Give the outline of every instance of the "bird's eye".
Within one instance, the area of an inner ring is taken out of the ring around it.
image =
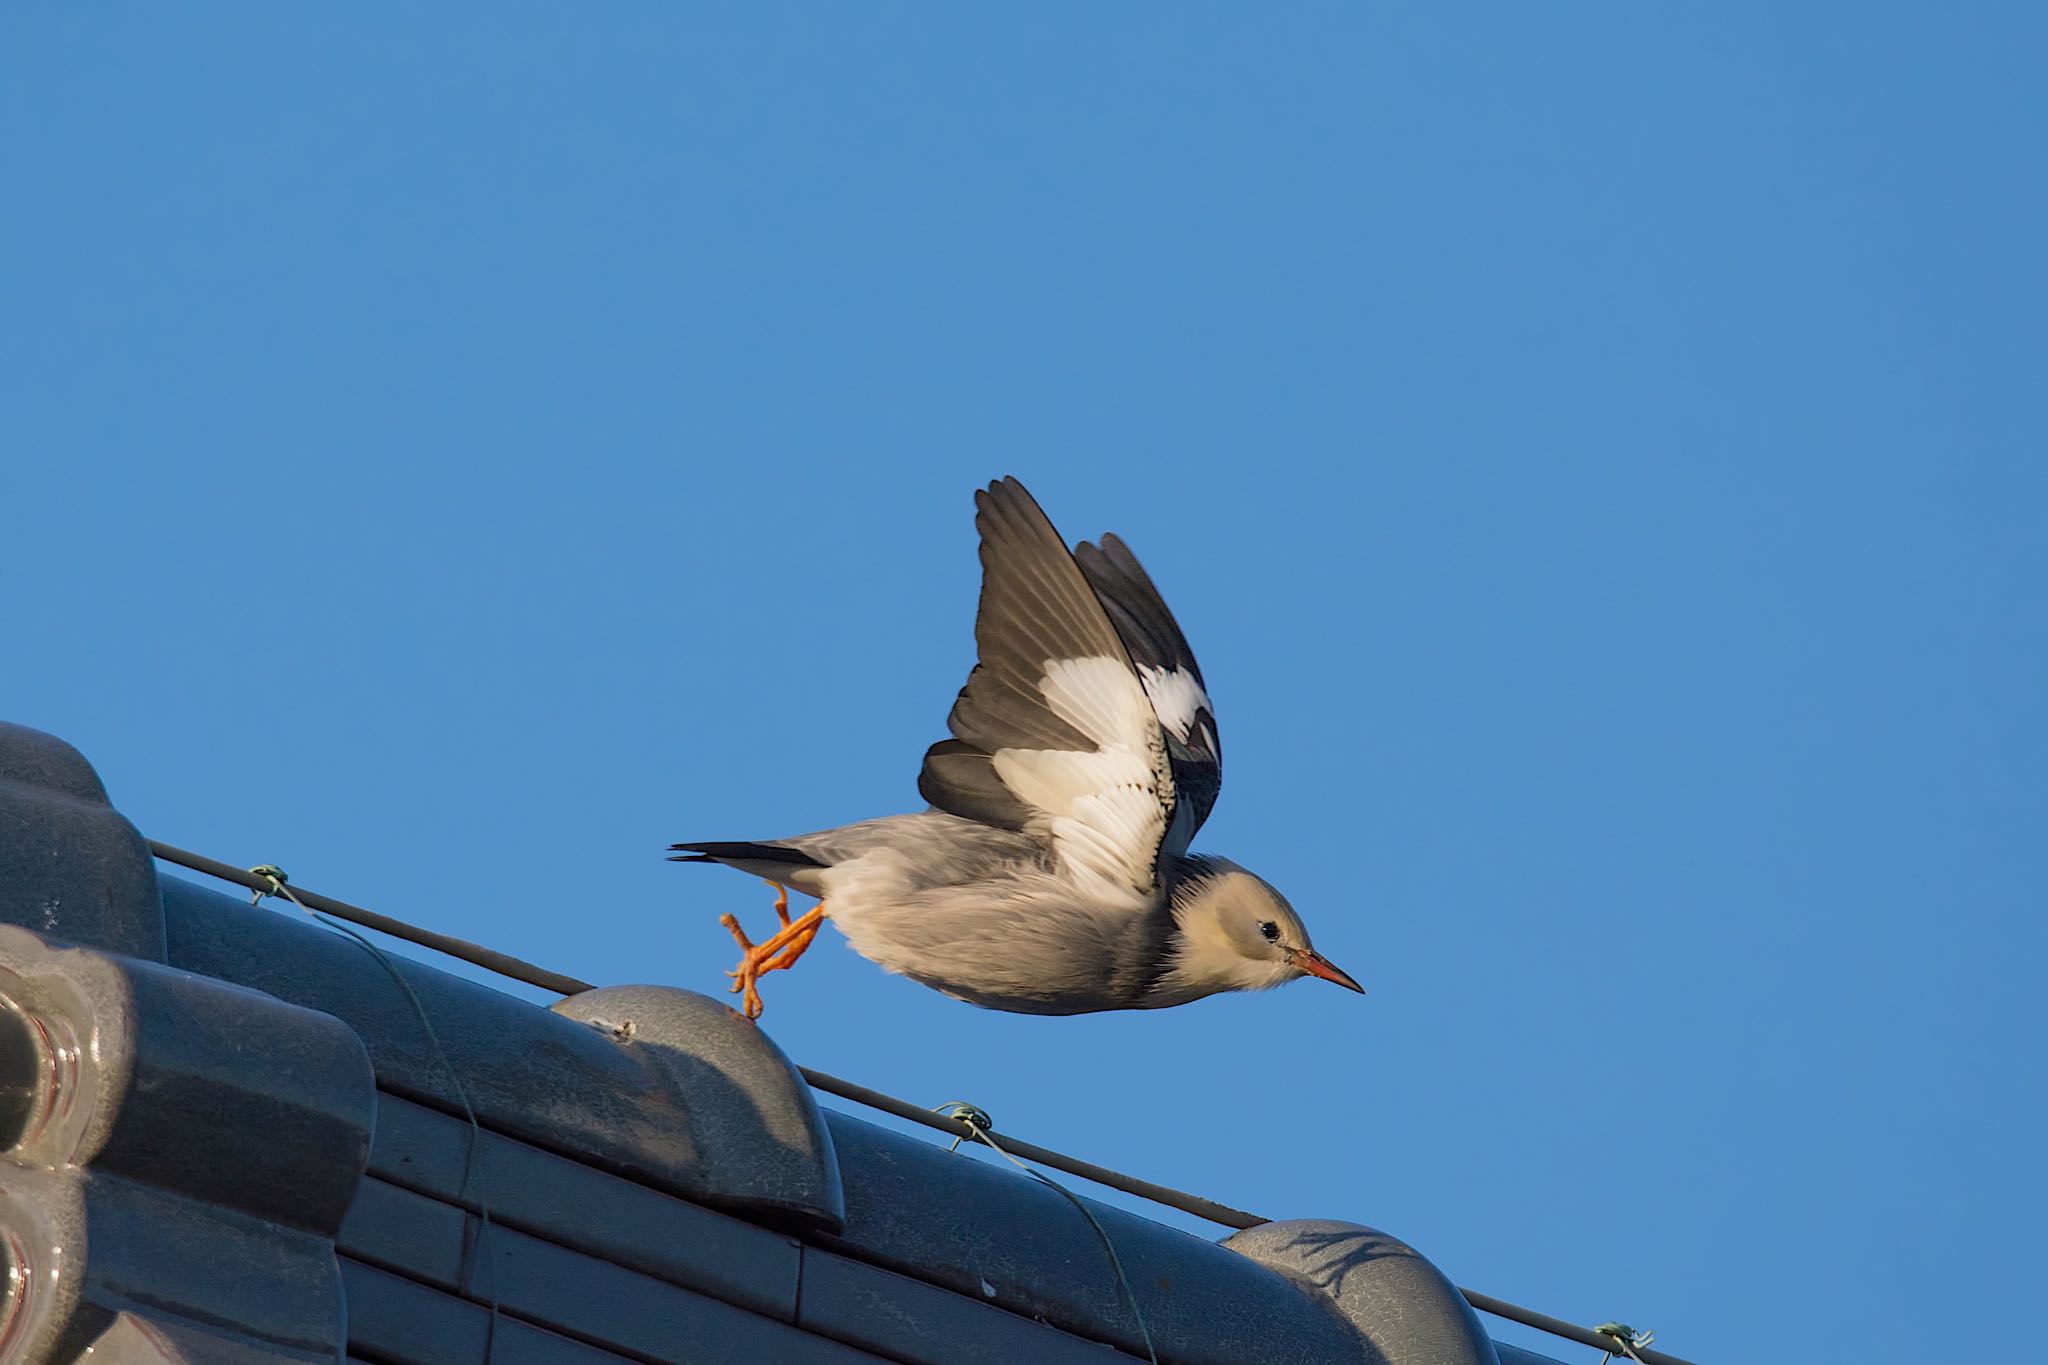
[[[1259,928],[1264,938],[1270,941],[1277,941],[1279,937],[1279,928],[1276,922],[1270,921],[1260,922]]]

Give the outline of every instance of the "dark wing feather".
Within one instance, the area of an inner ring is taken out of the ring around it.
[[[1000,748],[1076,749],[1089,747],[1083,734],[1048,708],[1040,686],[1047,660],[1125,656],[1121,642],[1065,544],[1037,503],[1015,478],[1007,478],[976,494],[983,582],[976,624],[978,662],[949,716],[949,727],[958,739],[991,753]]]
[[[1110,615],[1135,662],[1163,668],[1181,668],[1202,681],[1199,665],[1182,631],[1148,574],[1125,542],[1113,533],[1104,533],[1099,545],[1085,541],[1075,548],[1074,557]]]
[[[929,747],[917,782],[921,796],[937,809],[996,828],[1022,831],[1032,819],[1032,809],[1002,782],[994,768],[992,755],[963,741],[949,738]]]
[[[1128,546],[1113,533],[1102,535],[1100,545],[1082,542],[1074,557],[1105,608],[1140,675],[1166,736],[1176,792],[1180,802],[1172,838],[1182,852],[1213,807],[1221,787],[1220,741],[1214,713],[1199,666],[1183,632],[1152,581]]]
[[[976,494],[983,581],[976,627],[978,660],[948,717],[953,738],[931,746],[919,777],[919,790],[936,808],[984,823],[1046,834],[1059,857],[1082,874],[1101,876],[1143,890],[1153,886],[1160,845],[1173,822],[1174,788],[1166,744],[1122,637],[1061,537],[1021,483],[1005,478]]]

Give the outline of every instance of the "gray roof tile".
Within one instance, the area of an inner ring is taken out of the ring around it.
[[[663,986],[606,988],[571,998],[552,1012],[404,957],[384,965],[361,946],[302,919],[156,873],[142,845],[76,752],[44,735],[0,725],[0,1147],[0,1232],[17,1240],[30,1291],[0,1304],[0,1360],[14,1341],[36,1359],[67,1359],[101,1339],[104,1359],[412,1362],[509,1365],[608,1365],[619,1360],[814,1365],[868,1362],[1088,1362],[1143,1358],[1137,1320],[1092,1224],[1059,1192],[988,1162],[822,1109],[773,1041],[718,1002]],[[1181,1365],[1495,1365],[1496,1351],[1449,1283],[1405,1244],[1348,1224],[1265,1225],[1218,1244],[1089,1200],[1116,1249],[1161,1359]],[[464,1119],[452,1069],[480,1127]],[[1543,1358],[1503,1348],[1509,1363]]]

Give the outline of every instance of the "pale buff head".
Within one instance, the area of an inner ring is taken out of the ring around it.
[[[1172,910],[1178,931],[1171,967],[1157,989],[1179,1001],[1223,991],[1264,990],[1304,976],[1314,976],[1362,993],[1357,983],[1315,951],[1304,924],[1283,895],[1263,879],[1224,858],[1187,859],[1183,876],[1173,886]]]

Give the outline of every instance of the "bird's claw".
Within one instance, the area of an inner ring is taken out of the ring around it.
[[[813,910],[800,920],[792,922],[786,917],[786,902],[779,902],[778,909],[782,913],[783,926],[762,944],[754,944],[741,928],[735,916],[729,913],[720,917],[720,923],[730,932],[742,951],[740,963],[725,974],[733,980],[728,992],[742,994],[741,1013],[750,1020],[758,1020],[764,1006],[757,988],[758,979],[767,972],[791,967],[808,947],[822,925],[822,907]]]

